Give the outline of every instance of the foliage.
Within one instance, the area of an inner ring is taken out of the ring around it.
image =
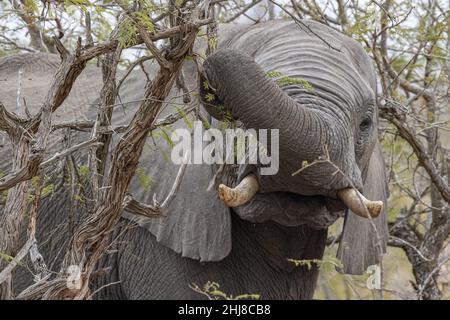
[[[151,177],[146,174],[146,168],[141,167],[136,169],[136,176],[142,189],[147,193],[151,190]]]
[[[276,82],[280,87],[290,85],[299,85],[303,88],[307,90],[312,90],[313,88],[311,84],[306,80],[287,76],[278,71],[270,71],[266,73],[266,76],[270,78],[275,79]]]
[[[136,39],[138,31],[138,30],[134,21],[129,17],[125,17],[121,24],[120,25],[118,35],[118,39],[121,46],[122,47],[129,47],[135,45],[137,40]]]
[[[342,264],[340,260],[334,257],[326,257],[328,258],[320,259],[300,259],[302,260],[295,259],[288,259],[288,261],[294,263],[296,267],[306,266],[310,270],[314,264],[315,265],[320,269],[327,265],[331,265],[337,268],[343,268]]]
[[[3,260],[9,263],[10,262],[15,258],[11,256],[0,252],[0,260]]]
[[[36,196],[37,192],[40,192],[40,198],[43,199],[53,194],[55,190],[55,185],[52,183],[48,183],[50,179],[49,177],[44,177],[44,181],[41,186],[39,182],[40,177],[36,176],[31,179],[31,187],[28,199],[30,203],[33,202]]]
[[[259,294],[242,294],[235,296],[231,295],[227,295],[227,294],[220,290],[220,286],[217,282],[209,281],[201,287],[194,283],[190,285],[191,289],[197,292],[207,296],[211,300],[257,300],[261,298]]]
[[[89,166],[87,165],[79,165],[77,168],[78,175],[82,178],[86,178],[88,176],[89,172]]]

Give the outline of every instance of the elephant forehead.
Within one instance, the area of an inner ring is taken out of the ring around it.
[[[252,56],[255,60],[265,71],[279,76],[303,80],[305,84],[310,85],[313,89],[326,91],[347,103],[359,106],[374,98],[373,84],[373,70],[367,56],[359,45],[351,39],[338,33],[323,25],[306,21],[307,27],[313,30],[314,34],[292,22],[283,22],[266,23],[250,29],[231,40],[231,46]]]
[[[59,56],[50,54],[38,53],[28,54],[30,53],[6,57],[0,59],[0,101],[4,104],[7,109],[24,117],[25,115],[25,104],[32,115],[37,113],[41,107],[46,95],[50,88],[53,76],[56,72],[60,62]],[[87,67],[82,73],[76,81],[69,95],[61,106],[53,115],[53,123],[69,122],[86,120],[86,116],[90,104],[94,102],[98,97],[102,83],[100,70],[93,67]],[[49,155],[66,147],[61,143],[63,140],[63,135],[59,131],[55,131],[49,136],[48,147],[46,153]],[[9,142],[3,144],[0,136],[0,154],[10,154],[12,146]],[[10,161],[3,161],[0,165],[0,172],[8,172],[10,165]]]

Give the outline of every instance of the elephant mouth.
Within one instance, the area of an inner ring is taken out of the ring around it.
[[[242,179],[240,183],[235,187],[231,188],[223,184],[220,185],[218,190],[220,199],[227,205],[234,208],[244,205],[253,200],[260,190],[260,186],[258,181],[254,174],[250,173]],[[343,204],[355,214],[361,217],[368,218],[374,218],[378,217],[382,210],[383,206],[383,202],[370,200],[368,199],[355,188],[348,187],[337,191],[337,197]]]

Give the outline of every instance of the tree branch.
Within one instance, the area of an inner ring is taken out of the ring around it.
[[[11,274],[14,269],[20,262],[28,253],[30,249],[35,242],[35,239],[30,237],[25,244],[19,251],[17,254],[11,261],[0,273],[0,284],[1,284],[10,278]]]
[[[397,129],[401,137],[409,143],[417,157],[420,165],[425,169],[434,184],[445,201],[450,204],[450,189],[447,183],[441,175],[435,163],[428,156],[427,150],[423,144],[419,139],[417,133],[405,121],[404,112],[401,105],[399,108],[399,104],[390,100],[386,100],[385,103],[380,103],[380,115],[384,118],[392,123]]]

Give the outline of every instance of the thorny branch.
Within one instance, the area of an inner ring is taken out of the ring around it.
[[[180,186],[188,163],[191,155],[189,150],[184,156],[183,162],[180,166],[179,170],[172,186],[168,194],[161,204],[156,199],[156,195],[153,196],[153,205],[145,204],[140,202],[135,199],[130,195],[125,196],[122,206],[123,208],[131,213],[148,217],[155,217],[164,214],[166,210],[169,206],[175,197],[178,190]]]
[[[22,217],[25,212],[29,185],[29,181],[32,177],[37,176],[47,147],[48,138],[52,130],[52,115],[62,104],[70,92],[74,82],[86,65],[87,61],[110,50],[110,46],[97,46],[83,50],[79,38],[75,52],[71,53],[63,46],[59,39],[55,37],[54,42],[56,48],[60,54],[62,60],[54,76],[49,90],[38,113],[30,120],[21,119],[7,111],[5,107],[0,104],[0,128],[6,131],[16,150],[13,160],[12,172],[0,180],[0,191],[9,190],[4,212],[1,217],[0,244],[0,252],[13,256],[17,250],[19,236],[22,223]],[[4,298],[11,298],[11,280],[9,276],[8,281],[0,286],[0,296]],[[24,139],[24,131],[31,137]],[[0,261],[0,266],[4,266],[4,262]]]
[[[180,42],[173,51],[163,57],[153,43],[156,39],[142,27],[140,27],[140,34],[147,47],[158,62],[161,68],[146,90],[142,101],[130,124],[124,130],[124,135],[113,152],[111,165],[104,179],[104,185],[108,186],[104,194],[99,200],[95,207],[94,213],[81,222],[77,228],[69,246],[69,250],[65,256],[60,274],[54,279],[50,281],[46,279],[42,280],[19,295],[20,298],[59,298],[68,297],[77,299],[89,297],[89,282],[97,261],[104,253],[109,235],[116,224],[121,215],[123,205],[133,207],[137,203],[126,196],[127,190],[135,171],[148,134],[155,127],[148,124],[154,123],[161,106],[177,76],[185,57],[191,50],[198,28],[202,25],[211,21],[210,19],[198,20],[198,11],[194,10],[188,22],[168,29],[179,30]],[[65,269],[72,265],[79,266],[83,271],[81,282],[81,289],[69,291],[63,284],[66,278]],[[172,188],[161,207],[165,208],[174,197],[179,186],[186,166],[182,165]],[[172,121],[171,118],[163,121]],[[150,210],[147,205],[146,210]],[[157,31],[161,33],[166,31]]]

